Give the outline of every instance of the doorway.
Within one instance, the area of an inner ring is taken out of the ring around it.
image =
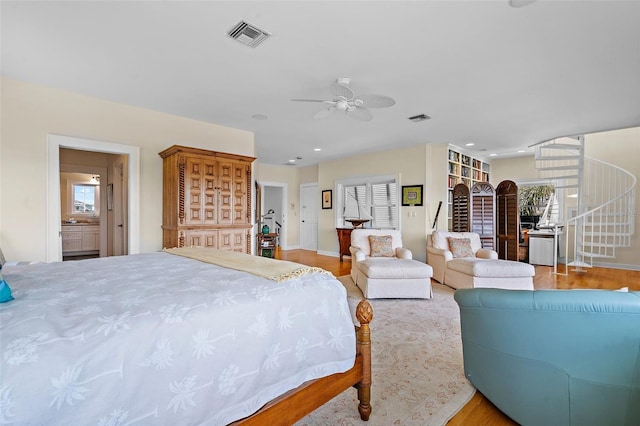
[[[123,228],[127,231],[121,235],[127,248],[123,254],[134,254],[140,252],[140,209],[139,202],[140,158],[139,147],[117,144],[94,140],[49,134],[47,138],[47,162],[48,166],[47,193],[46,262],[62,261],[62,233],[61,196],[60,173],[61,169],[60,160],[60,150],[65,148],[89,152],[115,154],[122,158],[122,171],[127,180],[122,180],[122,189],[117,195],[115,181],[113,187],[109,188],[106,183],[101,195],[102,203],[109,207],[111,190],[115,196],[121,196],[126,208],[126,221],[123,221]],[[111,197],[112,207],[116,205]]]
[[[287,250],[287,234],[286,230],[287,224],[286,209],[288,202],[288,187],[286,183],[268,182],[261,182],[261,199],[260,212],[261,223],[258,232],[261,232],[263,226],[267,225],[271,233],[278,233],[278,239],[277,243],[282,250]]]

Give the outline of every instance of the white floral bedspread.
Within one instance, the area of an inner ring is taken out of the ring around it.
[[[347,370],[353,366],[355,354],[355,334],[344,287],[329,274],[311,274],[281,283],[163,252],[70,262],[7,267],[2,272],[13,291],[14,301],[0,305],[0,424],[35,425],[174,425],[225,424],[251,414],[268,401],[308,380]]]

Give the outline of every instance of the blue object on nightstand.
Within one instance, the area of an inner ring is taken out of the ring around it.
[[[8,302],[14,299],[12,296],[11,290],[9,286],[3,278],[1,271],[2,271],[2,266],[4,262],[4,258],[0,249],[0,303]]]
[[[1,273],[0,276],[0,303],[2,303],[10,301],[14,299],[12,295],[10,287],[2,277]]]

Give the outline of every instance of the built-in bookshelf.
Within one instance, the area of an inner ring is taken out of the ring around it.
[[[477,158],[455,147],[450,146],[448,150],[448,177],[447,181],[448,189],[448,222],[449,228],[451,228],[453,192],[455,185],[459,183],[463,183],[470,188],[476,183],[481,182],[488,182],[490,175],[490,164],[486,162],[481,158]]]

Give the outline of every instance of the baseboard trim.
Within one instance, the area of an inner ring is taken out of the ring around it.
[[[331,257],[339,257],[339,253],[338,252],[322,251],[317,251],[318,254]]]
[[[626,264],[611,263],[601,262],[594,262],[593,265],[595,267],[607,268],[612,269],[618,269],[625,270],[640,271],[640,265]]]
[[[628,270],[635,271],[640,271],[640,265],[630,264],[615,263],[599,262],[593,262],[593,267],[596,267],[612,269]],[[564,258],[558,258],[558,265],[563,267],[566,263]]]

